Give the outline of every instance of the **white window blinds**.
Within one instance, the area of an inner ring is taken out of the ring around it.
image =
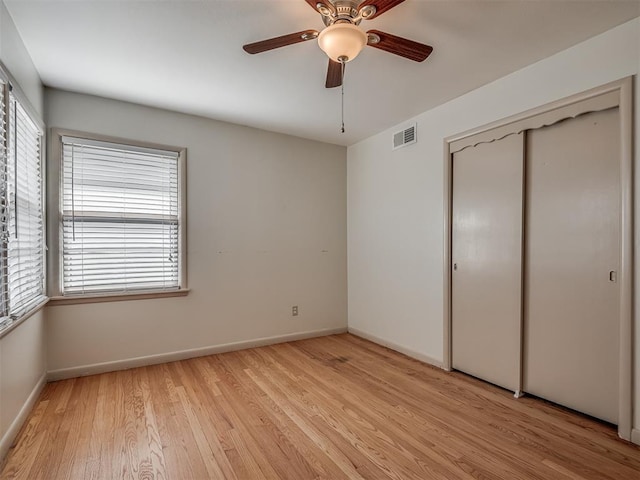
[[[7,251],[8,231],[7,224],[8,217],[7,178],[8,145],[7,118],[7,112],[5,99],[6,93],[6,84],[0,81],[0,327],[9,322],[9,318],[7,280]]]
[[[18,316],[36,303],[44,299],[44,228],[42,190],[41,147],[41,133],[18,100],[10,93],[9,109],[8,158],[6,165],[6,194],[8,202],[8,215],[3,215],[8,233],[7,263],[9,312],[12,317]]]
[[[159,291],[180,289],[179,241],[180,225],[178,152],[173,152],[63,136],[62,189],[62,295],[134,293],[138,291]]]

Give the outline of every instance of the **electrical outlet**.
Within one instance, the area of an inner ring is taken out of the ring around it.
[[[297,306],[292,306],[292,316],[298,316],[298,306],[296,305]]]

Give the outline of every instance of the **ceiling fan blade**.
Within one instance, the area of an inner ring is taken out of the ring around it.
[[[310,40],[317,38],[319,32],[315,30],[307,30],[273,38],[245,45],[242,47],[248,54],[255,54],[282,47]]]
[[[358,9],[362,11],[362,8],[367,6],[372,5],[376,7],[376,12],[371,15],[365,18],[369,20],[377,17],[396,6],[405,1],[406,0],[366,0],[361,4],[359,5]],[[308,0],[309,2],[312,0]]]
[[[332,88],[337,87],[342,85],[342,64],[333,60],[329,59],[325,88]]]
[[[422,62],[432,53],[433,49],[431,46],[420,43],[377,30],[371,30],[367,32],[369,39],[368,45],[388,52],[397,55],[404,57],[417,62]]]
[[[318,8],[318,4],[320,4],[327,8],[329,12],[335,12],[335,8],[332,3],[328,0],[305,0],[312,8],[318,12],[322,13]]]

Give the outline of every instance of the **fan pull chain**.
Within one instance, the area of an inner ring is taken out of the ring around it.
[[[345,62],[343,58],[340,63],[341,63],[341,133],[345,133],[344,118],[344,80]]]

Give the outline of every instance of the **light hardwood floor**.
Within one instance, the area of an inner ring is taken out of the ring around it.
[[[57,382],[48,384],[7,459],[0,478],[43,479],[277,479],[510,479],[640,479],[640,449],[616,438],[615,428],[533,398],[514,399],[511,393],[458,373],[446,373],[359,338],[344,334]]]

